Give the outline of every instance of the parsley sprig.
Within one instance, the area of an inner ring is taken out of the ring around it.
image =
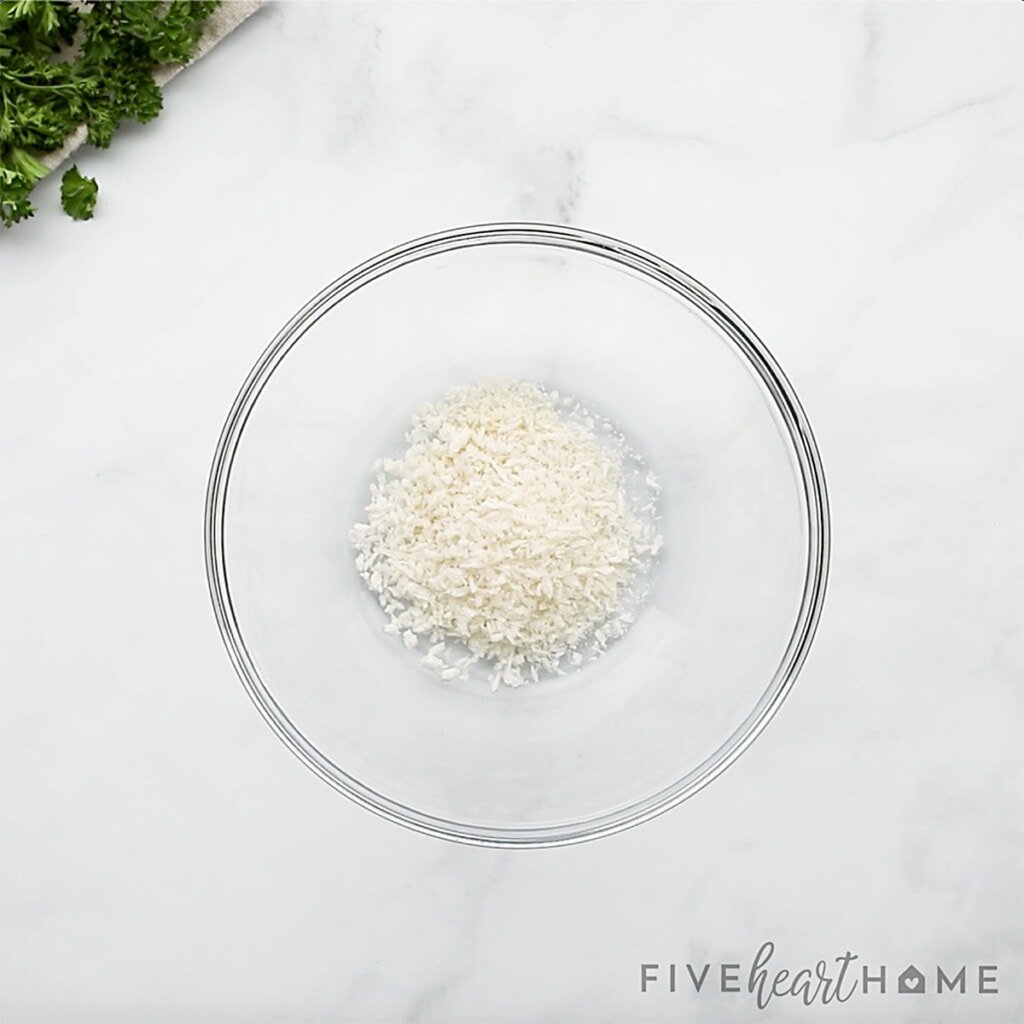
[[[163,99],[152,73],[160,65],[185,63],[192,57],[204,22],[220,0],[99,0],[87,5],[73,5],[63,0],[0,0],[0,220],[7,227],[34,214],[30,196],[35,186],[49,171],[39,157],[59,149],[74,130],[85,124],[90,144],[106,149],[123,119],[146,123],[159,114]],[[64,210],[77,219],[91,218],[98,190],[95,179],[82,177],[75,166],[63,175],[61,194]]]

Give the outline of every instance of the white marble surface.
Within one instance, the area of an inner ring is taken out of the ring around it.
[[[618,1021],[1018,1021],[1023,1017],[1020,723],[1022,556],[1020,269],[1024,264],[1024,15],[1019,4],[357,6],[274,3],[168,88],[165,115],[78,162],[103,188],[95,222],[76,225],[55,212],[55,182],[40,189],[43,213],[3,238],[3,563],[2,1017],[5,1022]],[[832,589],[815,649],[783,712],[735,767],[682,808],[621,836],[566,850],[508,854],[443,844],[384,823],[320,783],[273,737],[234,678],[209,610],[201,555],[202,502],[211,450],[234,392],[268,337],[314,291],[358,260],[407,237],[459,223],[522,218],[564,221],[619,235],[667,256],[715,288],[754,325],[788,370],[816,427],[831,484],[835,529]],[[748,994],[716,993],[718,962],[749,963],[763,940],[776,942],[775,966],[795,968],[850,952],[890,967],[889,990],[809,1009],[786,997],[757,1012]],[[640,962],[706,962],[713,975],[703,990],[640,992]],[[998,994],[931,994],[934,966],[996,965]],[[911,960],[929,971],[927,995],[895,995],[892,975]]]

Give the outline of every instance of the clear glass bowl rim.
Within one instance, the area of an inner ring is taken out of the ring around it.
[[[796,393],[771,353],[747,324],[712,291],[674,265],[641,248],[615,238],[574,227],[542,223],[510,222],[470,225],[415,238],[371,258],[336,279],[302,307],[275,336],[251,370],[234,401],[219,438],[210,473],[205,506],[205,552],[207,580],[218,627],[231,660],[253,703],[287,747],[320,778],[360,805],[393,822],[435,837],[473,845],[501,848],[554,847],[598,838],[628,829],[670,809],[698,792],[734,763],[770,721],[790,691],[804,663],[818,625],[826,591],[830,552],[830,515],[825,478],[817,443]],[[701,312],[735,346],[766,387],[787,430],[800,473],[807,534],[804,586],[795,624],[778,667],[759,701],[731,736],[710,756],[669,786],[630,806],[588,818],[540,826],[492,826],[449,820],[422,812],[380,794],[344,771],[308,742],[279,706],[256,669],[234,613],[225,553],[225,517],[232,465],[248,416],[277,366],[308,329],[344,298],[393,270],[447,252],[480,246],[506,244],[562,248],[602,259],[633,272],[670,291]]]

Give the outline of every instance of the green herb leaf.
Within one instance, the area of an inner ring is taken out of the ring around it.
[[[48,172],[38,156],[58,150],[74,130],[85,124],[90,144],[106,148],[123,120],[147,122],[160,114],[162,96],[152,72],[162,64],[187,62],[192,57],[204,22],[220,3],[216,0],[99,0],[80,8],[62,0],[0,0],[0,220],[7,227],[32,215],[34,208],[29,197],[37,181]],[[62,204],[76,219],[89,219],[95,203],[96,184],[72,169],[62,179]]]
[[[77,220],[87,220],[92,218],[98,194],[98,186],[95,179],[83,177],[79,172],[77,166],[73,166],[62,176],[61,193],[61,202],[64,210],[72,217]]]

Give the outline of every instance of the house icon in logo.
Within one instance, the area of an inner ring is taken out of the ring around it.
[[[925,977],[915,966],[910,965],[898,976],[898,993],[924,994],[925,990]]]

